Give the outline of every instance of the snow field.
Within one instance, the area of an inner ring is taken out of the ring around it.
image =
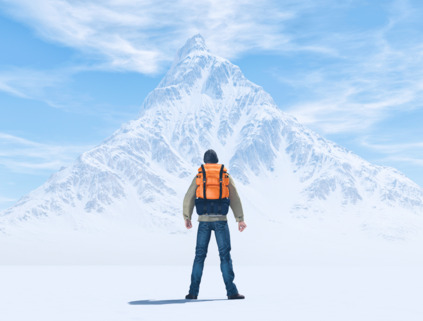
[[[423,307],[420,303],[423,284],[420,267],[391,267],[269,266],[253,266],[235,265],[235,282],[246,300],[226,301],[224,286],[219,267],[215,265],[208,265],[206,261],[200,293],[198,301],[188,301],[183,299],[188,289],[191,266],[4,266],[0,266],[0,319],[7,321],[36,320],[50,321],[87,321],[100,320],[104,321],[145,320],[230,320],[235,318],[241,320],[292,320],[395,321],[401,320],[420,321],[423,314]]]

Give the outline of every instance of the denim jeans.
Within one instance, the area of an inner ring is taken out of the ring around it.
[[[232,262],[230,254],[231,247],[229,230],[227,221],[216,221],[214,222],[199,222],[195,255],[192,272],[189,293],[197,296],[199,292],[199,288],[203,271],[204,263],[207,253],[212,230],[214,230],[220,258],[220,266],[228,297],[239,293],[233,281],[235,276],[233,271]]]

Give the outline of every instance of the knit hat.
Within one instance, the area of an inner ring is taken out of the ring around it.
[[[203,160],[204,160],[204,163],[218,163],[218,157],[215,151],[211,149],[210,149],[205,152]]]

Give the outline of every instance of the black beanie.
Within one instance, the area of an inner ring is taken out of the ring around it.
[[[203,160],[204,160],[204,163],[218,163],[218,159],[217,155],[215,151],[211,149],[210,149],[205,152]]]

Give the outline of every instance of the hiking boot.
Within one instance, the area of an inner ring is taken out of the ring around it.
[[[198,298],[197,297],[196,295],[188,294],[187,294],[185,298],[186,299],[190,299],[194,300]]]
[[[245,296],[238,293],[238,294],[233,295],[229,296],[228,297],[229,300],[238,299],[245,299]]]

